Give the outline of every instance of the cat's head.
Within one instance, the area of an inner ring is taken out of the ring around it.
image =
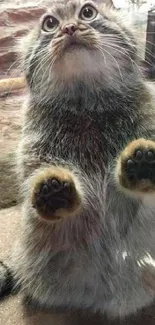
[[[105,82],[106,84],[121,81],[132,71],[136,57],[136,43],[131,31],[123,25],[118,15],[102,3],[82,0],[68,0],[70,1],[60,0],[49,2],[45,9],[45,13],[41,18],[37,28],[32,31],[26,38],[23,43],[24,55],[24,66],[29,84],[35,86],[38,90],[45,86],[49,88],[53,82],[72,83],[78,79],[85,80],[90,82],[94,80]]]

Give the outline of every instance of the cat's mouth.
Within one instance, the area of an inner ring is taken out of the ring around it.
[[[84,42],[80,41],[76,36],[67,36],[64,41],[64,51],[73,50],[75,49],[84,47]]]
[[[100,52],[97,47],[97,41],[95,37],[91,37],[90,33],[76,33],[72,36],[68,35],[62,36],[57,40],[54,53],[55,57],[54,69],[55,69],[57,78],[60,75],[62,79],[68,80],[72,80],[72,78],[82,78],[87,76],[92,77],[101,74],[101,67],[103,62],[103,58]]]
[[[66,35],[66,36],[63,41],[63,49],[66,53],[66,51],[71,51],[75,49],[80,49],[84,48],[91,49],[93,48],[93,45],[91,41],[87,40],[87,38],[83,36],[85,35],[80,34],[76,34],[76,32],[74,35],[70,36],[71,35]]]

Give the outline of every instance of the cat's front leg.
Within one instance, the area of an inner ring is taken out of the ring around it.
[[[52,167],[46,168],[38,173],[34,176],[30,186],[31,190],[31,201],[33,208],[37,210],[38,213],[42,218],[54,221],[67,217],[74,215],[78,212],[81,206],[81,197],[82,195],[78,180],[67,168],[51,166]]]
[[[148,140],[142,139],[138,139],[131,142],[120,154],[117,161],[115,172],[115,178],[118,184],[122,190],[129,191],[125,193],[129,193],[133,196],[150,194],[155,195],[155,142]],[[143,265],[142,279],[144,287],[150,292],[155,293],[155,260],[152,265],[146,264]]]
[[[115,172],[115,176],[118,184],[124,189],[129,190],[134,195],[137,193],[146,193],[155,192],[155,142],[148,140],[142,139],[138,139],[133,141],[123,150],[118,158]]]

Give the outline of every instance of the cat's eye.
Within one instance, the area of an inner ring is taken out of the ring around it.
[[[52,32],[58,27],[59,23],[59,21],[57,20],[58,19],[52,16],[46,16],[43,21],[42,23],[42,27],[43,31],[48,32]]]
[[[97,11],[93,6],[89,5],[85,5],[82,9],[80,13],[80,18],[83,20],[91,21],[91,20],[95,19],[98,13]]]

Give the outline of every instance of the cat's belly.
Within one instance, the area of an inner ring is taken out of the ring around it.
[[[38,273],[39,261],[33,261],[33,277],[28,279],[29,284],[25,286],[25,291],[33,297],[43,307],[51,308],[55,307],[80,308],[90,308],[94,311],[107,312],[113,316],[124,316],[135,312],[139,309],[147,305],[152,301],[153,297],[143,286],[141,276],[142,270],[132,258],[127,261],[124,258],[124,252],[120,252],[121,258],[122,259],[116,260],[117,251],[114,257],[110,262],[110,264],[105,262],[100,255],[93,256],[93,261],[86,255],[81,256],[74,252],[75,255],[64,253],[64,256],[57,256],[46,265],[42,264]],[[28,274],[23,274],[25,285],[27,281],[26,277]]]
[[[40,227],[36,223],[35,236],[33,229],[34,224],[30,227],[31,218],[27,221],[28,216],[26,211],[26,223],[23,236],[27,236],[23,245],[18,245],[19,254],[16,266],[18,265],[17,273],[23,282],[23,289],[42,305],[50,308],[55,307],[84,308],[91,308],[94,310],[107,311],[110,315],[119,316],[127,315],[136,312],[136,310],[149,304],[153,299],[153,295],[144,288],[142,281],[142,273],[143,269],[139,265],[138,261],[144,258],[145,254],[150,251],[152,256],[155,257],[155,216],[154,201],[152,207],[150,200],[139,203],[121,196],[111,187],[108,204],[107,215],[102,216],[101,231],[98,237],[86,247],[79,242],[79,247],[67,249],[58,253],[52,253],[51,240],[52,232],[48,232],[49,227],[44,229],[44,221]],[[120,231],[120,224],[125,231]],[[25,232],[30,231],[29,235]]]

